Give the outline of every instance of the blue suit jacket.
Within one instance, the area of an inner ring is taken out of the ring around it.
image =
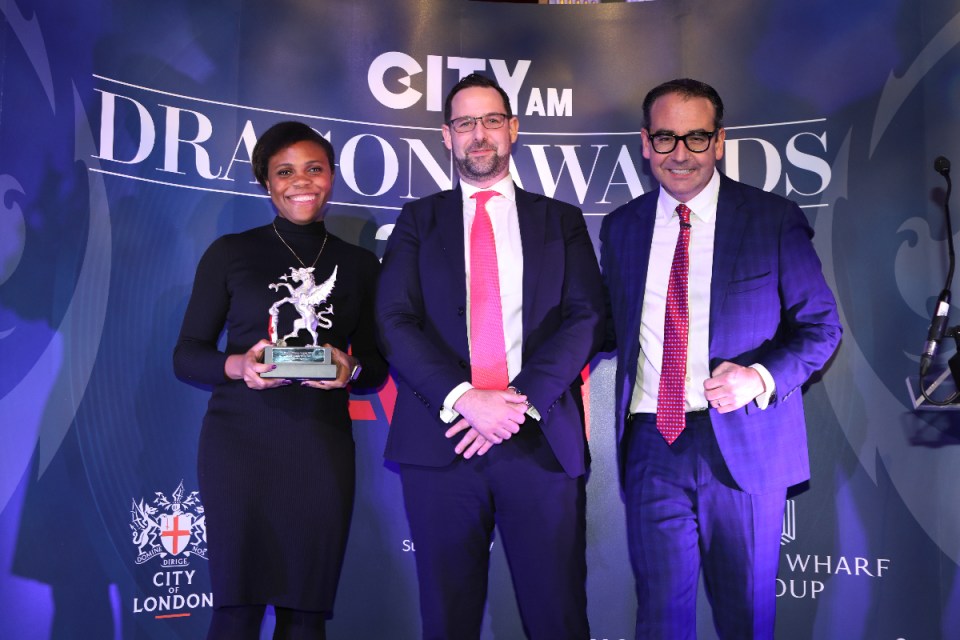
[[[792,485],[810,478],[802,395],[797,391],[833,354],[842,332],[833,295],[822,276],[821,264],[811,243],[813,232],[798,205],[788,200],[721,176],[716,224],[709,331],[709,354],[711,370],[724,360],[747,366],[758,362],[770,371],[776,386],[776,395],[766,410],[760,411],[753,402],[736,411],[722,415],[711,408],[711,420],[721,452],[733,476],[743,490],[755,494]],[[607,351],[616,347],[619,364],[616,377],[616,431],[620,443],[637,374],[640,321],[658,194],[654,190],[622,206],[607,216],[601,230],[601,260],[608,306]]]
[[[386,247],[378,288],[377,313],[382,351],[398,375],[398,397],[384,455],[393,461],[428,466],[445,466],[455,459],[454,447],[459,438],[447,439],[443,434],[449,426],[438,417],[445,396],[460,383],[471,380],[467,331],[462,196],[459,187],[406,204],[401,212]],[[523,256],[522,369],[510,383],[525,394],[542,416],[541,427],[557,459],[571,477],[585,473],[588,458],[584,431],[580,373],[602,343],[604,315],[602,284],[596,256],[581,213],[576,207],[516,188],[516,196]]]

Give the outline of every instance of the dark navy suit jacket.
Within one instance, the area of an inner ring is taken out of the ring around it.
[[[727,360],[747,367],[756,362],[767,368],[774,380],[777,393],[766,410],[760,411],[753,402],[734,412],[721,414],[710,408],[712,425],[724,460],[741,489],[749,493],[762,493],[796,484],[810,478],[806,433],[800,387],[829,360],[842,335],[834,296],[827,285],[811,241],[813,233],[802,211],[791,201],[721,176],[712,274],[709,337],[710,369]],[[654,190],[622,206],[606,217],[601,230],[601,260],[609,313],[606,350],[616,349],[619,364],[616,377],[616,432],[620,443],[637,374],[640,321],[658,194]]]
[[[397,462],[440,467],[453,462],[458,436],[448,440],[443,433],[450,427],[438,417],[446,395],[460,383],[471,380],[467,331],[462,190],[456,188],[406,204],[401,212],[385,250],[377,297],[377,317],[383,353],[398,375],[398,397],[386,445],[386,458]],[[524,394],[542,416],[541,427],[558,461],[572,478],[584,474],[588,459],[583,423],[580,372],[602,344],[604,316],[602,283],[594,250],[579,208],[516,188],[516,198],[523,255],[522,369],[510,383]]]

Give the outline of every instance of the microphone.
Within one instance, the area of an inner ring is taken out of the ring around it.
[[[951,165],[949,159],[943,156],[938,156],[934,162],[934,170],[943,176],[947,177],[950,171],[950,167]]]
[[[951,293],[949,289],[944,289],[939,296],[935,312],[930,325],[927,338],[920,361],[920,373],[921,377],[927,373],[936,353],[939,341],[943,339],[948,320],[947,316],[950,305]]]

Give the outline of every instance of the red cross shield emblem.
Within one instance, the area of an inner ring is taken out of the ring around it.
[[[193,521],[193,515],[188,513],[182,513],[178,514],[165,514],[160,517],[161,538],[161,542],[164,549],[174,556],[178,555],[185,550],[190,540]]]

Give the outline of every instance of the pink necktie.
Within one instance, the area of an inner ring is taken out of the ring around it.
[[[685,385],[689,320],[688,307],[688,276],[689,270],[690,208],[680,203],[675,209],[680,219],[680,229],[670,273],[666,302],[663,347],[663,356],[657,402],[657,427],[668,444],[673,444],[685,427]]]
[[[486,207],[487,200],[499,194],[494,191],[479,191],[472,196],[476,201],[476,211],[470,234],[470,331],[472,383],[475,388],[505,390],[509,383],[507,368],[496,247],[492,225]]]

